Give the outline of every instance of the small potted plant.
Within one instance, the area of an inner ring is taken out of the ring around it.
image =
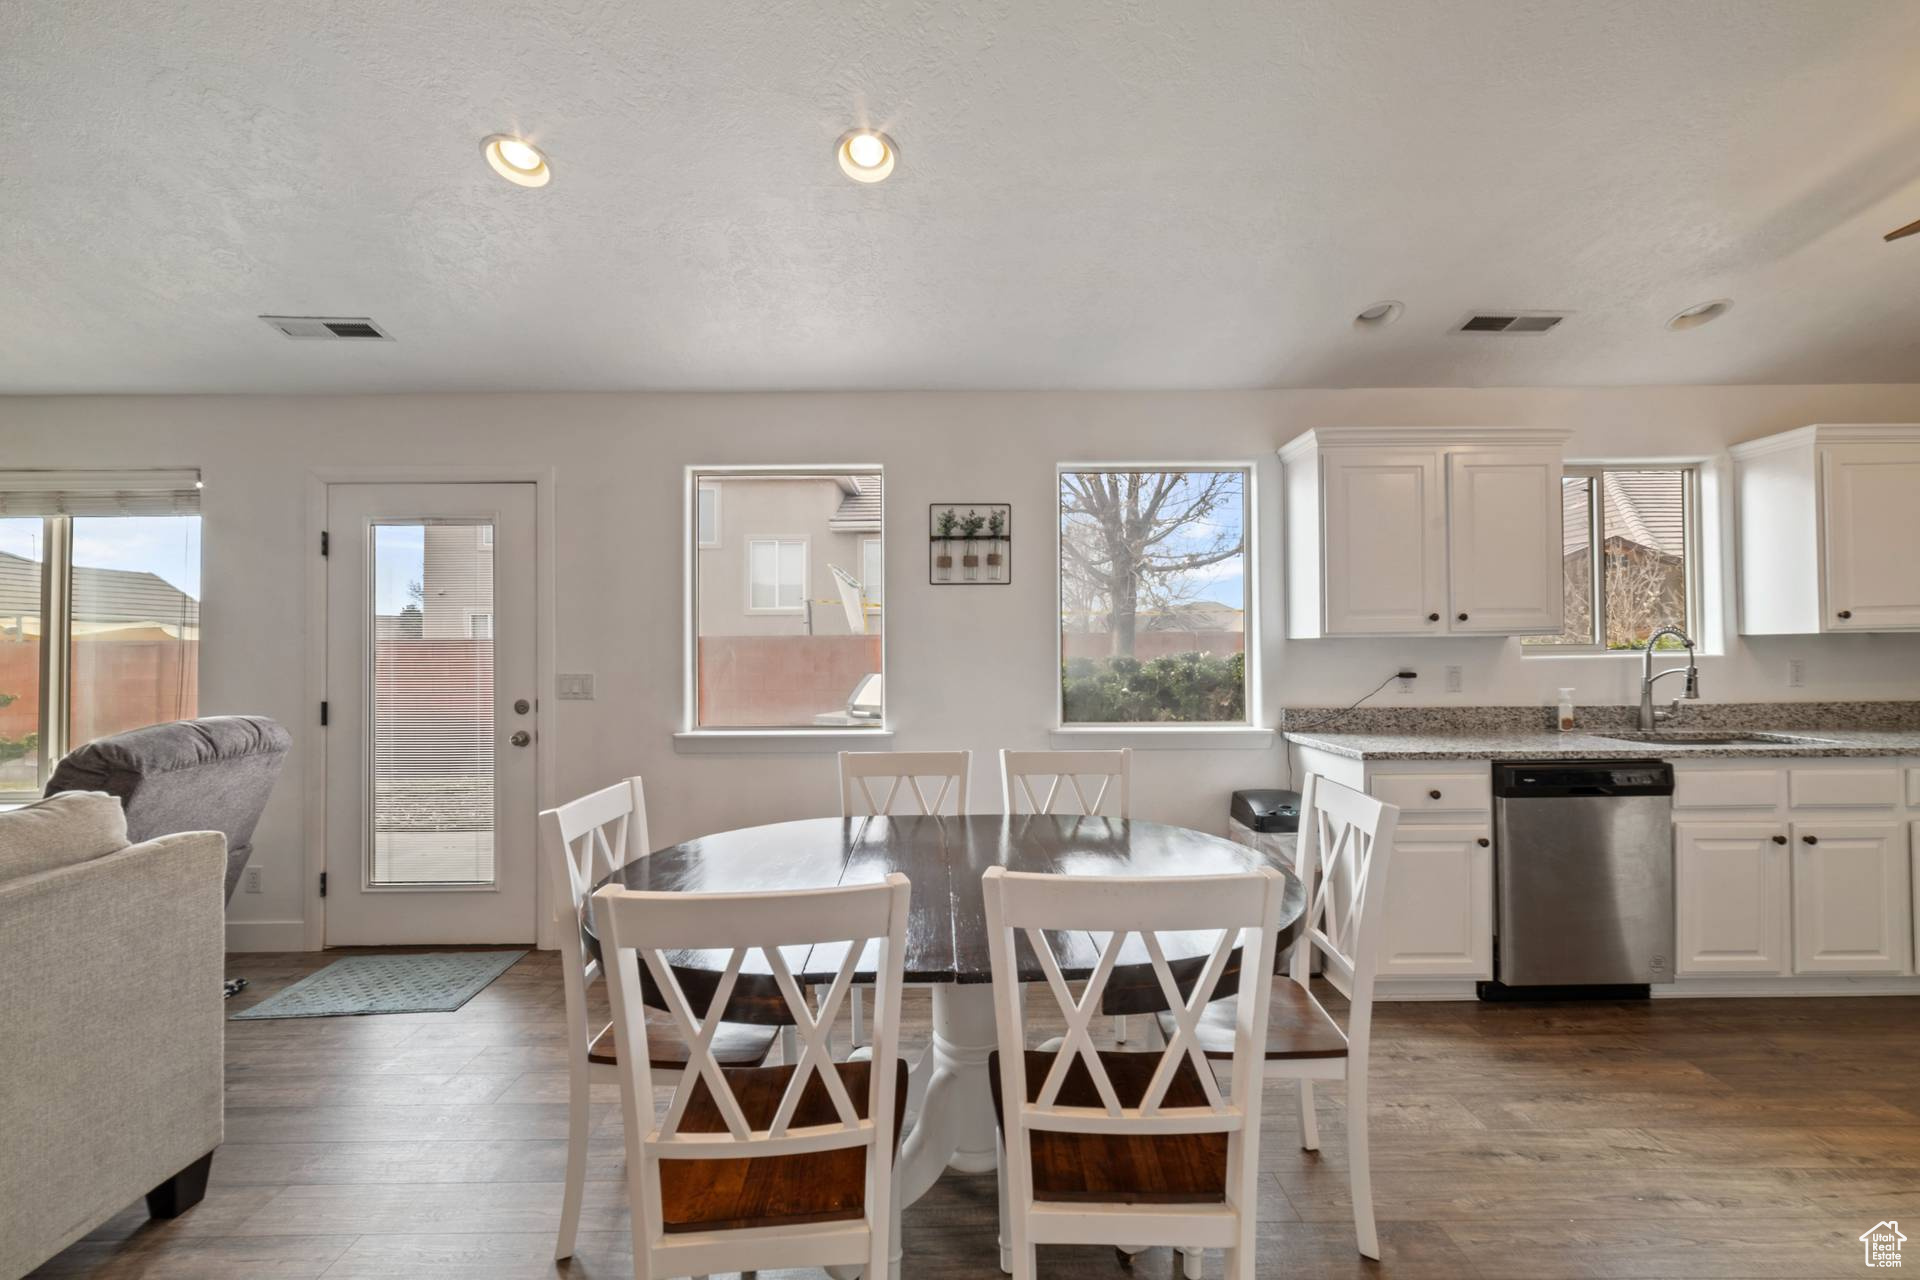
[[[989,550],[986,557],[986,562],[991,572],[990,576],[999,579],[1004,558],[999,548],[1000,542],[1005,536],[1006,528],[1006,512],[994,509],[987,518],[986,529],[989,540]]]
[[[986,521],[977,511],[970,509],[968,516],[960,519],[958,525],[961,537],[964,543],[962,562],[965,576],[970,579],[977,577],[980,560],[980,555],[972,544],[979,535]]]
[[[935,532],[940,541],[940,549],[935,561],[936,567],[945,576],[949,575],[953,567],[953,558],[949,544],[949,540],[956,536],[961,523],[955,511],[951,508],[939,514],[935,523]]]

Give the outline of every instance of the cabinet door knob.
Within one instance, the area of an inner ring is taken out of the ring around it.
[[[1818,841],[1817,837],[1810,835],[1804,835],[1802,838],[1803,843],[1810,846],[1817,845]]]
[[[1784,835],[1777,834],[1772,837],[1773,844],[1779,845],[1784,845],[1788,843],[1788,838]]]
[[[1457,615],[1457,620],[1463,622],[1469,620],[1469,616],[1467,612],[1462,612]]]
[[[1838,617],[1843,620],[1850,619],[1852,615],[1850,610],[1843,610],[1838,611]]]
[[[1429,797],[1434,800],[1438,800],[1442,798],[1442,792],[1437,789],[1429,790]]]
[[[1426,616],[1429,622],[1436,622],[1440,620],[1440,614],[1437,612],[1433,612]]]
[[[1479,837],[1476,842],[1478,846],[1483,848],[1490,847],[1490,839],[1486,837]]]

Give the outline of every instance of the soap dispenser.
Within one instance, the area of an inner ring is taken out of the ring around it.
[[[1574,689],[1566,686],[1558,690],[1558,702],[1557,723],[1560,733],[1571,733],[1575,728],[1574,708]]]

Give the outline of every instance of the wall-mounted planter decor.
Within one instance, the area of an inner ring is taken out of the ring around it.
[[[999,585],[1011,582],[1011,506],[1003,503],[937,503],[930,506],[930,582],[935,585]]]

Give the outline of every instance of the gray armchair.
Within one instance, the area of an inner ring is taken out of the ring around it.
[[[104,791],[121,799],[126,814],[129,840],[135,843],[182,831],[219,830],[226,836],[228,855],[224,889],[230,901],[251,851],[252,836],[291,744],[290,734],[272,719],[256,716],[222,716],[154,725],[103,738],[76,749],[59,763],[45,791],[49,795],[66,791]]]
[[[137,843],[180,832],[214,830],[226,835],[225,896],[230,901],[251,853],[251,840],[292,741],[287,731],[275,721],[261,716],[222,716],[152,725],[97,740],[73,751],[57,765],[45,792],[104,791],[122,800],[130,841]],[[229,997],[246,984],[242,978],[227,982]]]

